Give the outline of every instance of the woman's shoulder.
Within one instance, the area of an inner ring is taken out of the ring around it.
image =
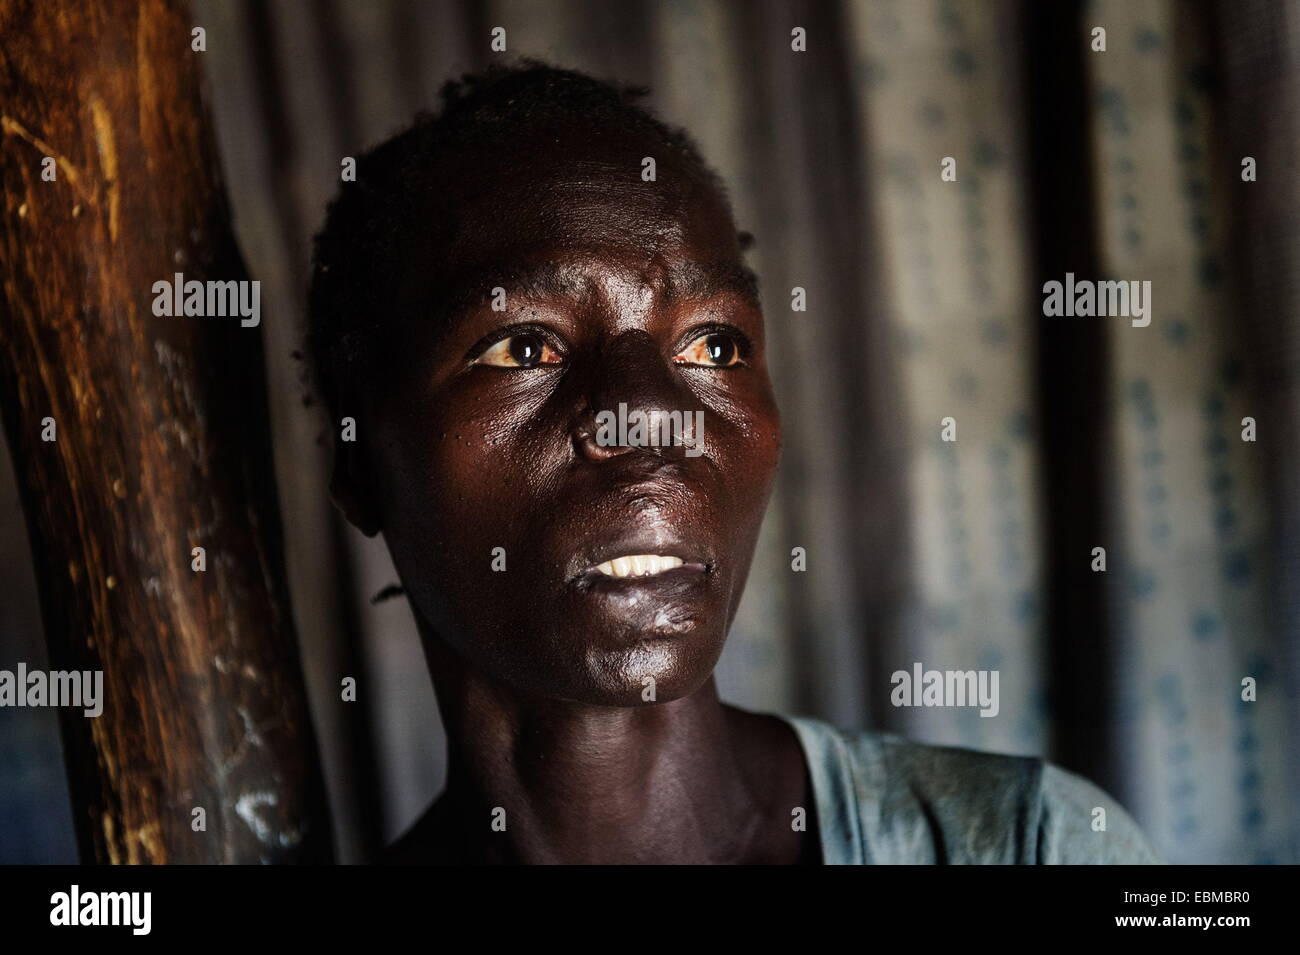
[[[1005,755],[964,748],[914,742],[891,733],[841,730],[819,720],[788,718],[802,741],[817,795],[819,815],[827,815],[831,838],[849,842],[843,861],[922,863],[1139,863],[1159,861],[1128,813],[1101,789],[1085,779],[1037,757]]]

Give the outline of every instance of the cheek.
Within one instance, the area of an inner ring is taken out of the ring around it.
[[[729,503],[749,510],[755,508],[761,513],[772,487],[781,452],[782,430],[779,413],[769,387],[754,388],[752,393],[730,396],[714,402],[705,419],[707,432],[710,420],[714,421],[714,459],[731,491]]]
[[[382,507],[385,533],[395,557],[437,559],[441,572],[452,575],[461,562],[488,561],[491,548],[517,542],[537,516],[535,504],[544,500],[562,466],[562,435],[541,411],[546,399],[535,388],[485,394],[481,379],[456,393],[413,397],[391,403],[377,428],[372,474]]]

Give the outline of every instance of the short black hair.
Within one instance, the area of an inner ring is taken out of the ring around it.
[[[419,191],[436,187],[419,175],[430,163],[467,148],[504,144],[522,130],[575,121],[645,136],[676,157],[677,163],[714,187],[726,203],[726,190],[685,131],[665,125],[638,102],[650,91],[644,87],[617,84],[526,58],[511,65],[499,65],[446,82],[441,92],[441,109],[435,114],[420,112],[409,127],[356,159],[356,181],[346,181],[328,209],[323,229],[315,238],[313,271],[308,297],[307,345],[317,385],[331,413],[337,412],[341,385],[369,355],[369,346],[388,309],[375,297],[394,287],[414,235],[432,226],[420,213]],[[740,234],[742,248],[749,244],[749,236]]]

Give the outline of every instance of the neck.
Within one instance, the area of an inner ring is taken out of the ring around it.
[[[722,705],[711,677],[692,694],[674,701],[637,707],[607,707],[528,697],[469,668],[462,659],[435,637],[426,639],[438,699],[449,739],[448,783],[440,803],[438,832],[467,860],[510,862],[702,863],[764,861],[775,852],[799,852],[798,840],[790,832],[789,793],[774,794],[771,779],[763,780],[766,757],[754,750],[758,741],[750,721],[763,719]]]

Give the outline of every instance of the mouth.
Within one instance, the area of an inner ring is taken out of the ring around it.
[[[656,576],[680,568],[686,568],[690,571],[701,572],[707,570],[706,564],[695,562],[690,563],[674,555],[647,554],[633,554],[613,558],[599,563],[593,569],[604,576],[617,579]]]
[[[638,548],[624,543],[621,547],[616,545],[590,555],[582,561],[571,578],[571,583],[581,591],[599,590],[612,593],[630,589],[656,588],[672,584],[687,585],[701,582],[709,577],[714,569],[713,562],[673,545],[673,553],[662,553],[663,545]]]
[[[692,634],[714,618],[714,608],[720,597],[720,580],[712,548],[700,536],[675,533],[666,527],[650,529],[643,527],[632,533],[606,534],[604,540],[592,541],[570,557],[568,593],[573,602],[567,607],[575,620],[584,620],[621,646],[629,640],[677,639]]]

